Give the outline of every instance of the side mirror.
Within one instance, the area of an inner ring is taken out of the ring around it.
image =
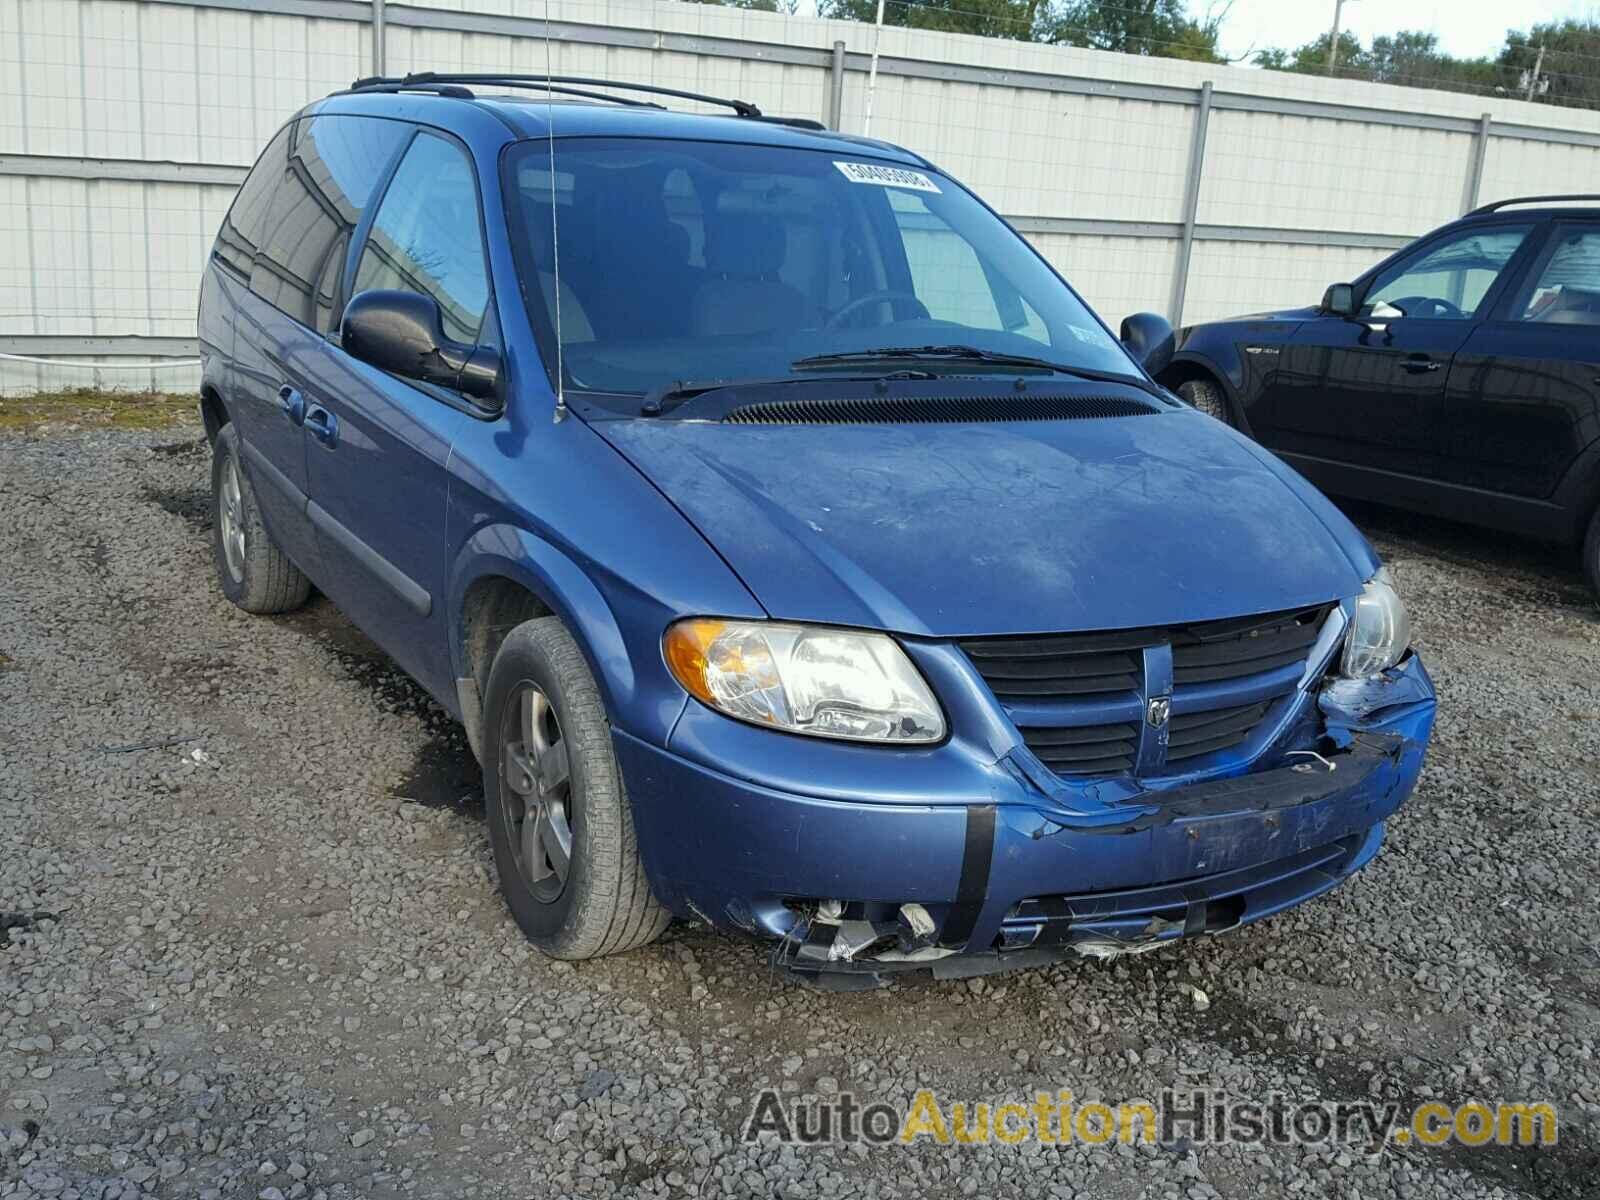
[[[439,304],[431,297],[410,291],[375,289],[357,293],[346,306],[341,323],[341,343],[347,353],[392,374],[449,388],[477,398],[494,398],[499,388],[501,365],[499,354],[490,348],[456,342],[445,335]]]
[[[1176,348],[1176,337],[1170,322],[1158,314],[1146,312],[1134,314],[1124,319],[1120,329],[1120,340],[1151,377],[1159,375],[1171,362]]]
[[[1348,283],[1336,283],[1328,287],[1324,294],[1321,306],[1323,312],[1332,315],[1347,317],[1353,316],[1356,311],[1353,285]]]

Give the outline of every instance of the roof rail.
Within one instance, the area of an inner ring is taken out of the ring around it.
[[[474,94],[465,87],[446,84],[413,83],[399,80],[371,78],[355,81],[350,88],[330,94],[335,95],[353,94],[359,92],[374,93],[425,92],[453,98],[472,99]]]
[[[1600,202],[1600,194],[1556,194],[1502,199],[1479,207],[1470,211],[1467,215],[1472,216],[1494,212],[1509,206],[1528,204],[1543,204],[1555,202],[1579,200]]]
[[[762,119],[763,115],[757,106],[747,101],[719,97],[650,84],[620,83],[596,78],[489,72],[477,73],[451,73],[419,72],[400,77],[371,77],[355,80],[349,91],[439,90],[444,86],[470,84],[521,87],[580,95],[634,105],[641,102],[599,93],[571,91],[573,85],[589,88],[596,87],[666,96],[700,102],[730,109],[741,117]]]

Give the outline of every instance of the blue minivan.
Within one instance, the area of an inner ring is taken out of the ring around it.
[[[1420,771],[1436,705],[1398,593],[1368,543],[1330,503],[1270,453],[1154,384],[1174,344],[1161,317],[1134,315],[1115,337],[1034,249],[962,185],[916,154],[731,101],[593,80],[433,74],[363,81],[298,113],[269,142],[225,218],[201,286],[202,412],[213,448],[214,550],[222,591],[250,613],[292,610],[317,586],[463,724],[483,769],[487,824],[503,896],[521,929],[547,955],[578,960],[644,945],[676,915],[768,940],[776,964],[827,987],[873,986],[904,969],[956,977],[1079,955],[1112,956],[1249,923],[1330,889],[1370,860]],[[702,104],[690,113],[636,97],[665,95]]]

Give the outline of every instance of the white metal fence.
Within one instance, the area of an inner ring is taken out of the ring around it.
[[[237,184],[273,130],[298,107],[363,75],[421,70],[545,70],[547,28],[556,72],[645,81],[752,99],[772,113],[818,117],[851,133],[862,130],[871,27],[663,0],[549,0],[511,0],[0,0],[0,353],[116,364],[193,355],[195,287],[212,238]],[[1143,308],[1191,321],[1315,300],[1328,282],[1352,276],[1385,252],[1480,201],[1516,194],[1600,190],[1600,113],[1445,93],[892,28],[884,32],[872,132],[921,152],[974,187],[1040,247],[1111,322]],[[0,391],[70,386],[193,386],[193,371],[98,370],[0,360]]]

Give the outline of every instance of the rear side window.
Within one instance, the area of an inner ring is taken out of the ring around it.
[[[250,276],[250,288],[278,309],[308,327],[329,333],[337,321],[336,298],[349,239],[376,187],[412,127],[399,122],[352,116],[319,116],[291,124],[281,178],[274,193]]]
[[[357,271],[355,290],[396,289],[429,295],[440,304],[445,333],[458,342],[475,344],[490,295],[482,240],[476,185],[472,164],[456,145],[439,136],[423,132],[412,143],[389,185],[375,217]]]
[[[1558,229],[1545,261],[1537,272],[1534,284],[1515,313],[1517,319],[1533,323],[1600,327],[1600,229],[1580,229],[1565,227]]]
[[[291,122],[271,140],[238,192],[220,229],[215,249],[218,258],[244,279],[250,277],[258,248],[264,237],[271,205],[285,168],[288,142],[295,124]]]

